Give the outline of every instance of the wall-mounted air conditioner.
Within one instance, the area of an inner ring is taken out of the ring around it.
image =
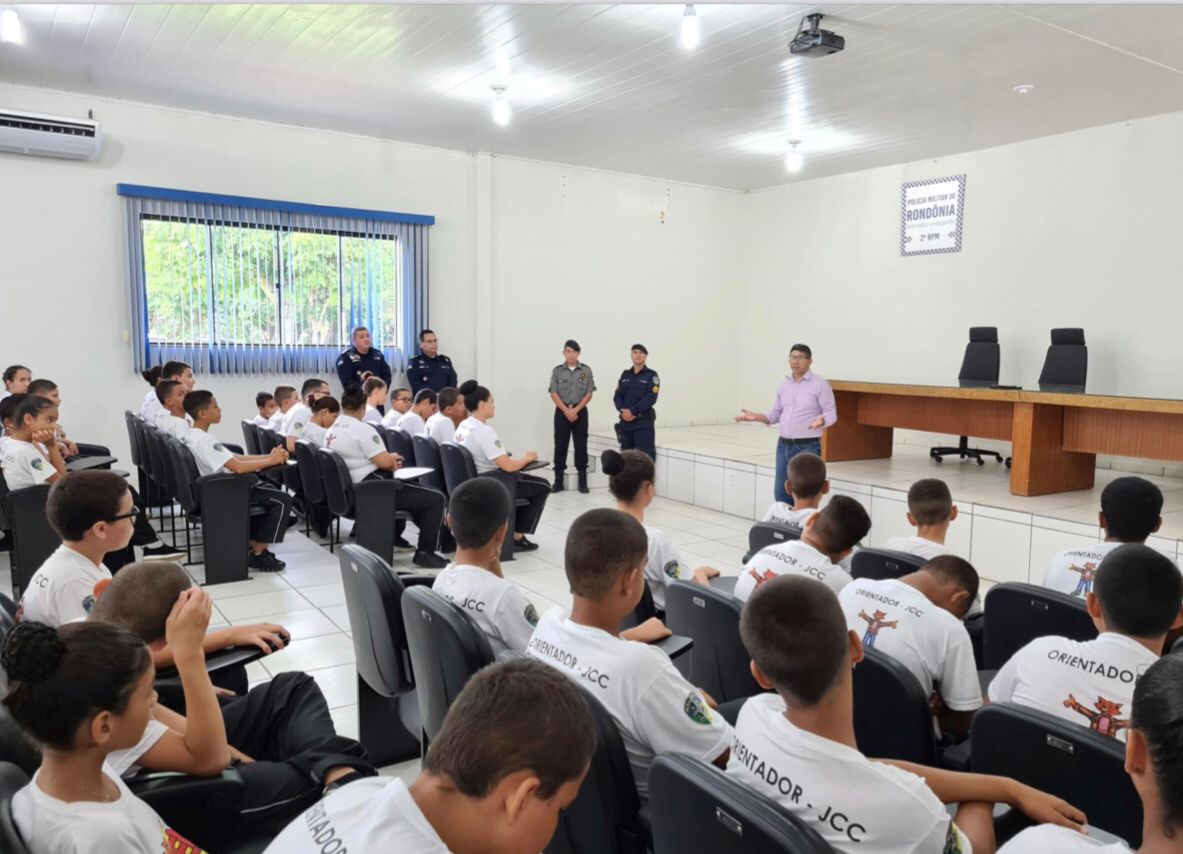
[[[9,110],[0,108],[0,150],[24,154],[75,159],[93,159],[100,154],[102,140],[100,122],[84,118],[71,118]]]

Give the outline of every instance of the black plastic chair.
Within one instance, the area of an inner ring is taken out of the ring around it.
[[[999,670],[1019,650],[1035,638],[1052,635],[1060,636],[1079,641],[1094,640],[1099,634],[1083,600],[1037,585],[1013,582],[994,585],[987,593],[984,602],[983,661],[985,670]]]
[[[580,686],[596,728],[596,748],[586,777],[574,802],[561,815],[554,837],[544,850],[544,854],[644,854],[648,847],[650,835],[641,811],[641,804],[626,749],[614,719],[594,695]]]
[[[695,643],[690,654],[689,682],[705,691],[719,703],[756,695],[762,690],[750,673],[750,657],[740,638],[739,624],[743,603],[727,592],[686,581],[675,581],[666,589],[666,624],[675,634],[691,637]]]
[[[7,854],[31,854],[31,851],[22,838],[13,818],[12,807],[12,799],[18,791],[28,784],[30,778],[28,774],[12,763],[0,761],[0,849]]]
[[[295,444],[294,454],[297,464],[297,470],[301,483],[301,493],[304,506],[305,524],[305,535],[311,534],[311,517],[315,514],[324,514],[329,515],[322,477],[316,456],[317,446],[305,440],[298,440]],[[336,538],[330,536],[329,548],[331,554],[336,544]],[[330,520],[330,535],[332,530]]]
[[[853,696],[855,732],[859,750],[868,757],[904,760],[935,767],[938,758],[933,719],[927,693],[911,672],[896,660],[877,650],[864,647],[864,659],[853,670]]]
[[[244,420],[241,422],[244,439],[244,445],[246,453],[250,455],[258,455],[262,453],[259,438],[257,425],[249,421]]]
[[[650,769],[650,780],[653,847],[655,854],[714,854],[718,852],[741,851],[745,854],[830,854],[832,849],[817,832],[775,802],[701,760],[678,754],[666,754],[657,757]]]
[[[12,583],[13,597],[18,601],[35,573],[44,562],[61,544],[61,539],[49,523],[46,513],[46,500],[52,486],[45,484],[9,491],[5,483],[0,488],[0,499],[3,503],[4,513],[11,527],[12,549],[11,553]],[[0,476],[0,485],[4,478]]]
[[[441,453],[438,443],[433,439],[424,435],[412,436],[412,445],[414,452],[414,464],[418,467],[429,468],[433,470],[432,474],[423,476],[419,479],[420,483],[439,490],[445,494],[449,494],[445,481]]]
[[[1051,330],[1051,344],[1048,349],[1038,382],[1041,390],[1056,390],[1072,392],[1083,392],[1086,386],[1088,359],[1083,328],[1057,328]]]
[[[344,545],[339,556],[357,668],[359,738],[372,763],[381,766],[414,758],[420,754],[419,738],[421,729],[415,683],[401,607],[403,593],[408,585],[430,585],[433,580],[430,576],[398,575],[378,556],[356,545]]]
[[[958,378],[960,385],[986,387],[998,384],[1000,369],[1000,350],[996,327],[970,327],[969,337]],[[975,459],[979,465],[984,465],[983,456],[993,456],[1001,463],[1003,456],[995,451],[968,447],[968,436],[960,436],[958,447],[934,447],[930,449],[930,457],[941,463],[945,455],[956,455],[961,459]]]
[[[448,709],[472,675],[495,660],[489,641],[484,634],[461,608],[426,587],[412,587],[405,590],[401,602],[401,609],[413,671],[415,675],[424,747],[438,735]]]
[[[679,669],[688,671],[688,662],[679,660],[693,649],[694,643],[693,638],[675,632],[668,637],[650,644],[664,651],[668,657],[678,665]],[[642,597],[634,611],[622,619],[619,629],[623,631],[637,626],[649,619],[655,617],[662,618],[657,609],[647,579],[642,590]]]
[[[800,527],[793,525],[787,525],[771,522],[758,522],[749,531],[749,549],[742,559],[745,564],[761,549],[774,544],[800,539],[802,532]]]
[[[286,448],[286,438],[270,428],[256,427],[254,431],[260,454],[270,454],[275,447]],[[282,488],[286,486],[291,486],[291,481],[287,480],[286,467],[275,467],[258,473],[259,478],[277,487]]]
[[[917,570],[927,562],[924,558],[905,552],[873,548],[863,548],[855,551],[851,560],[851,576],[856,579],[863,578],[878,580],[896,579]]]
[[[1091,825],[1122,838],[1135,850],[1142,840],[1142,807],[1140,799],[1124,768],[1125,750],[1121,742],[1042,711],[1006,703],[991,703],[976,711],[971,732],[972,770],[976,773],[1004,775],[1063,799],[1085,812]]]
[[[386,447],[391,453],[398,454],[405,462],[409,466],[413,464],[415,459],[415,454],[412,437],[403,431],[396,429],[385,429],[382,433]]]
[[[398,481],[390,479],[367,480],[354,484],[344,460],[330,448],[319,448],[316,453],[316,461],[321,475],[326,504],[330,513],[337,517],[351,519],[355,522],[354,532],[356,543],[389,563],[393,562],[396,520],[411,520],[409,512],[397,510]]]
[[[447,491],[449,495],[465,481],[478,476],[473,458],[469,450],[457,444],[446,443],[438,446],[440,452]],[[525,500],[517,498],[517,473],[489,472],[483,476],[496,478],[505,486],[511,497],[511,510],[508,519],[508,531],[515,531],[516,507],[529,505]],[[513,538],[507,534],[502,546],[501,561],[506,562],[514,560]]]

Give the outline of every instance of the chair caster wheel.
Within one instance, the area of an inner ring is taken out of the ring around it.
[[[984,465],[984,460],[980,458],[977,461],[980,467]]]

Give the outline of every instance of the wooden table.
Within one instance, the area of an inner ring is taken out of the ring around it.
[[[1030,496],[1092,488],[1094,481],[1096,453],[1166,460],[1183,460],[1183,401],[1030,390],[1017,390],[833,380],[839,422],[824,432],[821,453],[826,461],[891,458],[894,428],[1003,440],[1012,442],[1011,494]]]

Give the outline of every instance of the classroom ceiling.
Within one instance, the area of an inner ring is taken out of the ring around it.
[[[1183,109],[1183,7],[1170,5],[696,5],[702,40],[695,51],[680,46],[681,5],[110,5],[28,4],[16,6],[25,30],[24,45],[0,44],[0,80],[369,135],[468,151],[485,151],[738,189],[752,189],[895,163],[941,156]],[[802,15],[815,10],[830,15],[822,25],[846,37],[845,52],[817,59],[792,58],[787,48]],[[493,85],[505,85],[513,119],[503,128],[490,118]],[[784,157],[793,138],[800,140],[806,167],[794,177],[785,172]],[[1037,88],[1023,97],[1012,90],[1025,83]]]

